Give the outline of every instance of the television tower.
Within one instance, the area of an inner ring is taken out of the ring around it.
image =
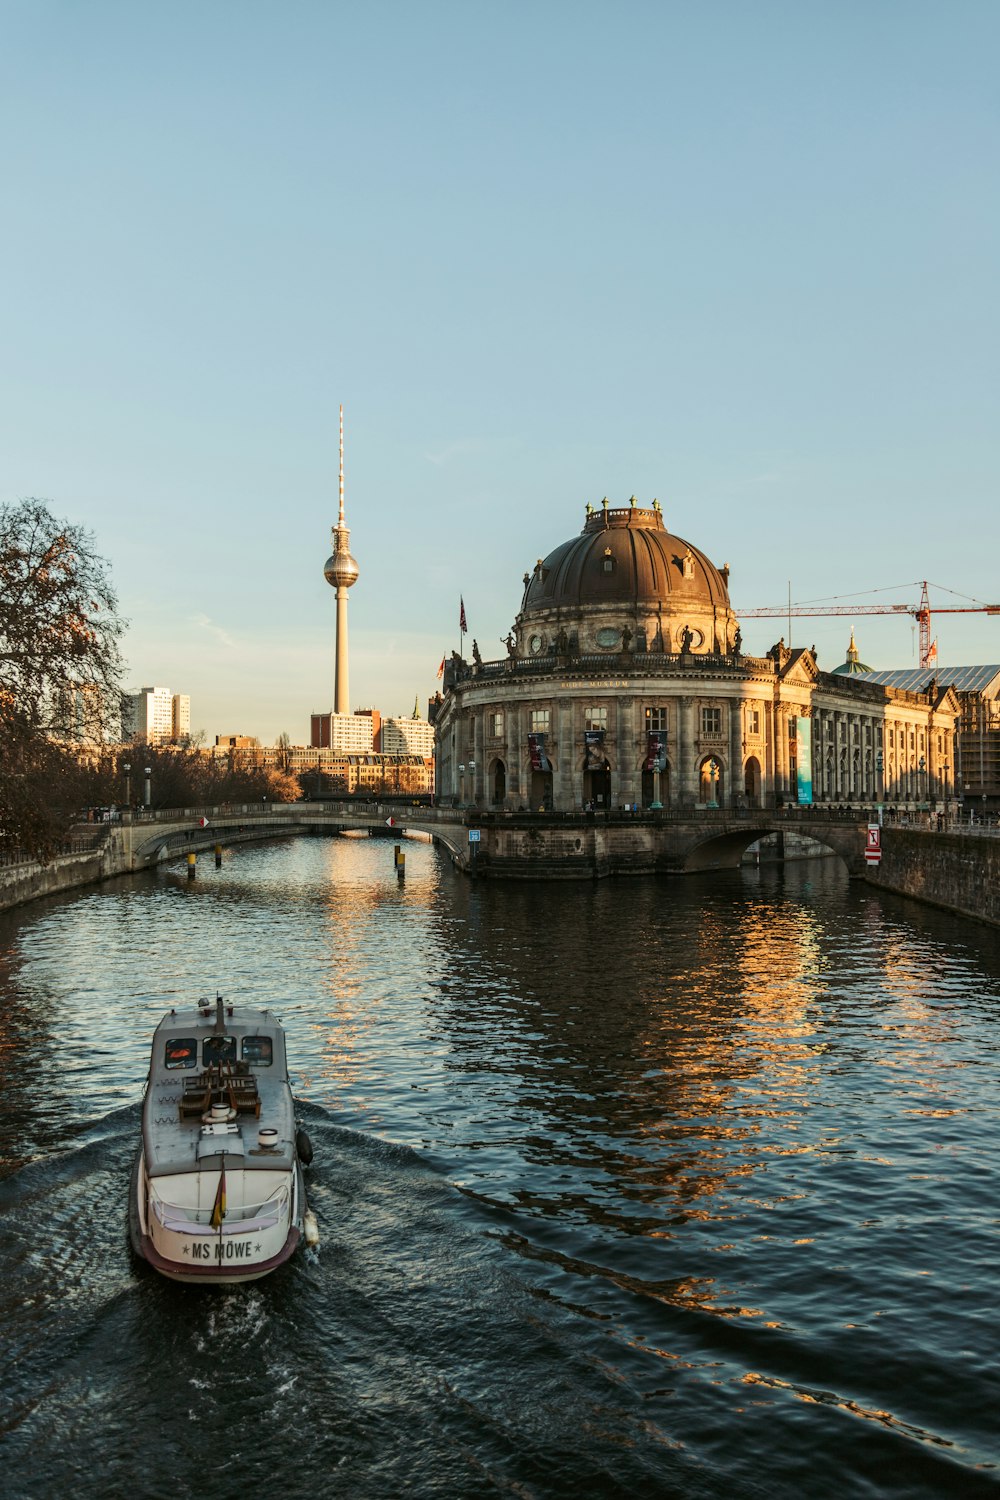
[[[349,531],[345,524],[344,505],[344,476],[343,407],[341,403],[339,431],[339,511],[337,524],[331,531],[333,552],[324,565],[324,574],[329,584],[336,589],[336,636],[334,714],[350,714],[350,699],[348,683],[348,654],[347,591],[357,580],[360,570],[349,550]]]

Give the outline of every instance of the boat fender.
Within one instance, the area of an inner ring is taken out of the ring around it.
[[[309,1166],[313,1159],[313,1147],[309,1136],[303,1129],[297,1129],[295,1139],[296,1151],[299,1159],[304,1166]]]
[[[314,1213],[310,1210],[305,1213],[303,1220],[303,1229],[305,1242],[308,1247],[317,1247],[320,1239],[317,1219]]]

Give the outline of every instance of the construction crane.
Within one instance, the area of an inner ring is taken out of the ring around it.
[[[919,629],[919,659],[921,668],[931,666],[936,656],[936,641],[932,648],[931,633],[931,611],[927,583],[923,580],[919,605],[915,608],[904,604],[808,606],[792,605],[781,607],[765,607],[734,612],[741,618],[785,617],[798,616],[906,614],[917,620]],[[934,614],[979,612],[1000,616],[1000,604],[980,604],[968,606],[936,608]]]

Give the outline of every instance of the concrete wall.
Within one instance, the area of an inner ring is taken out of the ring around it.
[[[59,856],[47,864],[23,863],[0,868],[0,912],[39,898],[100,881],[124,872],[126,868],[120,833],[116,829],[101,848],[85,853]]]
[[[995,925],[1000,925],[1000,838],[887,827],[882,829],[882,857],[880,865],[868,867],[865,878],[870,884]]]

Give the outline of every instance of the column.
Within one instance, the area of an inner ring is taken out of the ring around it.
[[[694,745],[694,701],[687,695],[677,699],[678,726],[676,768],[677,805],[684,808],[692,807],[695,800],[693,785],[694,774],[692,764]]]
[[[729,701],[729,759],[727,796],[724,803],[731,808],[741,806],[744,800],[744,786],[742,752],[744,707],[742,696]]]
[[[578,800],[574,784],[578,759],[572,720],[572,704],[564,704],[555,698],[550,705],[550,746],[557,746],[557,757],[553,764],[553,810],[573,809]]]
[[[634,698],[618,699],[615,750],[615,754],[618,770],[618,805],[625,803],[634,804],[640,801],[639,773],[637,769],[636,730],[636,712],[637,704]]]

